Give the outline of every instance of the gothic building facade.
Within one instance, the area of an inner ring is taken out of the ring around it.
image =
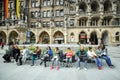
[[[93,44],[97,44],[101,43],[101,41],[106,45],[115,45],[120,43],[120,1],[118,0],[19,0],[19,6],[20,10],[19,15],[20,13],[20,17],[19,20],[16,16],[15,11],[15,6],[14,8],[15,3],[14,0],[8,0],[8,12],[9,18],[7,19],[4,18],[4,8],[3,1],[0,2],[0,42],[4,42],[7,43],[11,41],[15,42],[16,43],[21,43],[26,42],[42,44],[67,44],[76,43],[78,42],[82,44],[86,44],[88,43]]]

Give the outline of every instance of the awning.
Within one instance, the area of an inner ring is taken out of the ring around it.
[[[80,38],[86,38],[86,36],[85,35],[81,35]]]
[[[56,38],[53,40],[64,40],[64,38]]]

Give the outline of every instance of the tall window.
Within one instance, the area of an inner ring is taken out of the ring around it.
[[[118,32],[116,32],[115,36],[115,40],[118,41],[120,41],[120,33]]]
[[[50,11],[47,11],[47,17],[50,17]]]
[[[32,0],[31,3],[31,7],[34,8],[39,7],[39,4],[37,0]]]
[[[70,26],[74,26],[74,19],[70,19]]]
[[[51,4],[50,0],[44,0],[43,5],[46,6],[50,6]]]
[[[58,18],[59,14],[59,10],[56,10],[56,15]]]

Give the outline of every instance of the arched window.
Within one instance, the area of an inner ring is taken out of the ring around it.
[[[115,37],[115,41],[120,41],[120,36],[119,32],[116,32]]]

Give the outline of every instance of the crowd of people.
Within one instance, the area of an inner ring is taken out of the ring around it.
[[[50,63],[49,65],[51,70],[55,68],[57,69],[55,70],[59,70],[59,68],[60,68],[62,64],[60,63],[65,63],[66,68],[67,67],[70,67],[72,62],[77,62],[77,66],[76,64],[78,70],[82,69],[81,68],[81,62],[85,63],[84,64],[84,70],[87,70],[88,68],[88,60],[90,60],[94,62],[95,62],[96,65],[99,70],[101,70],[103,65],[100,59],[102,59],[106,61],[107,65],[111,68],[115,67],[114,66],[111,61],[110,57],[107,55],[108,51],[107,53],[107,48],[103,45],[93,49],[92,47],[88,47],[87,50],[86,50],[84,46],[80,46],[80,50],[79,48],[77,52],[73,51],[72,50],[69,46],[63,53],[63,50],[61,50],[57,47],[56,46],[54,52],[49,45],[44,52],[37,46],[36,46],[34,51],[30,52],[30,50],[25,46],[23,46],[23,50],[20,50],[18,46],[16,45],[9,45],[9,47],[7,51],[6,50],[6,54],[3,55],[3,59],[5,60],[4,63],[7,63],[12,61],[12,60],[18,65],[23,65],[23,61],[25,64],[26,60],[31,60],[31,66],[34,66],[36,58],[37,59],[40,61],[40,65],[44,64],[45,67],[48,67],[47,62],[51,62]]]

